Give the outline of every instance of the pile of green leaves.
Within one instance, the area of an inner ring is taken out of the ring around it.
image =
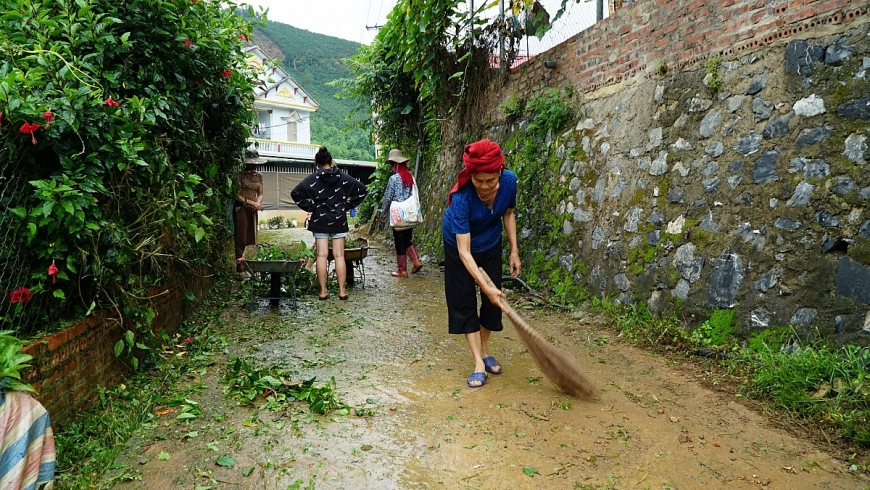
[[[216,259],[217,240],[226,235],[225,200],[232,195],[233,182],[249,132],[255,78],[246,70],[244,45],[253,28],[250,22],[235,14],[235,4],[214,1],[128,0],[1,0],[0,5],[0,157],[0,182],[17,182],[23,184],[0,197],[5,213],[4,232],[14,243],[5,243],[0,254],[0,269],[18,272],[10,288],[26,287],[33,295],[25,306],[6,310],[2,320],[20,325],[19,329],[29,334],[45,323],[82,315],[90,305],[113,308],[135,322],[146,323],[149,307],[141,302],[151,288],[164,282],[170,263],[177,272],[198,273]],[[57,273],[49,276],[51,264],[56,264]]]
[[[350,412],[348,406],[338,399],[335,390],[335,381],[334,377],[324,386],[315,386],[316,377],[300,383],[292,383],[286,371],[278,367],[260,368],[255,368],[242,358],[234,357],[231,361],[229,368],[223,379],[229,386],[228,396],[236,398],[247,403],[252,403],[259,398],[266,399],[269,407],[277,409],[287,402],[296,401],[307,402],[311,411],[320,414],[326,414],[333,411],[341,411],[346,414]]]
[[[245,255],[245,260],[258,261],[294,261],[302,259],[311,259],[315,257],[314,249],[309,247],[305,242],[300,240],[298,243],[290,244],[260,244],[256,249],[255,253],[249,256]]]
[[[360,248],[367,245],[367,240],[363,239],[361,240],[356,237],[347,236],[344,243],[345,249],[349,249]],[[332,248],[332,243],[330,238],[329,244],[329,248]]]

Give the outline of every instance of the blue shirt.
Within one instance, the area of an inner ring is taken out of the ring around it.
[[[516,208],[517,175],[509,170],[503,170],[499,180],[499,187],[491,210],[486,206],[477,195],[474,185],[470,182],[453,194],[451,204],[447,209],[442,220],[442,235],[444,242],[454,247],[457,247],[456,234],[471,234],[471,252],[476,253],[486,251],[499,244],[502,236],[502,218],[508,209]]]

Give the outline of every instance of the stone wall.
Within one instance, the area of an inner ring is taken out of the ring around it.
[[[128,328],[113,314],[103,312],[93,314],[75,325],[45,337],[25,347],[24,352],[34,357],[29,368],[22,373],[22,378],[38,391],[37,399],[44,405],[51,415],[52,423],[61,423],[90,405],[97,395],[99,387],[109,387],[121,382],[130,369],[128,361],[116,357],[113,350],[116,342],[122,338]],[[175,333],[193,305],[186,299],[189,293],[201,298],[213,282],[210,274],[199,277],[175,278],[166,286],[149,292],[156,315],[151,327],[156,332]]]
[[[528,98],[548,88],[573,89],[571,100],[578,116],[568,129],[547,139],[543,148],[556,163],[547,179],[549,186],[568,186],[568,197],[546,211],[561,218],[560,238],[554,243],[541,243],[543,217],[519,214],[524,262],[537,252],[571,272],[576,286],[625,301],[645,300],[654,312],[676,306],[703,313],[713,309],[736,308],[744,335],[770,326],[793,324],[802,334],[816,328],[845,342],[865,343],[870,336],[870,189],[867,142],[870,131],[870,12],[865,2],[834,1],[758,2],[660,0],[636,3],[515,70],[503,84],[493,88],[491,109],[480,120],[490,122],[487,136],[503,143],[521,137],[524,121],[510,122],[497,106],[515,97]],[[459,168],[456,148],[467,142],[447,128],[437,178],[429,181],[429,196],[444,196]],[[440,200],[428,200],[429,217],[444,210]],[[556,60],[556,70],[544,69],[542,60]],[[508,161],[515,157],[507,147]]]

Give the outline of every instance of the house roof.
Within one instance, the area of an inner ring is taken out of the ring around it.
[[[262,100],[268,100],[267,98],[270,93],[278,93],[280,87],[285,84],[290,85],[293,89],[293,95],[298,97],[300,90],[303,100],[303,104],[312,108],[311,110],[315,110],[319,105],[316,100],[307,93],[281,66],[272,65],[272,73],[271,82],[266,85],[261,85],[255,88],[254,93],[255,97]],[[245,51],[249,58],[248,65],[253,70],[259,70],[262,75],[265,64],[260,60],[266,60],[273,62],[274,60],[270,57],[258,46],[253,44],[245,47]],[[292,100],[295,97],[286,97]],[[291,103],[294,105],[301,105],[297,103]]]

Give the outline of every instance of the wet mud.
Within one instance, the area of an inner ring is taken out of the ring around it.
[[[730,394],[707,389],[699,378],[704,374],[624,343],[596,317],[524,307],[518,295],[509,296],[528,323],[573,357],[596,386],[596,399],[584,402],[563,395],[544,378],[506,317],[504,332],[493,334],[490,351],[504,367],[503,375],[490,375],[482,389],[468,388],[465,383],[474,366],[464,338],[447,335],[441,270],[431,262],[416,276],[398,279],[388,275],[395,262],[390,243],[373,242],[364,263],[366,280],[349,289],[351,299],[318,301],[316,295],[300,296],[296,313],[285,300],[276,308],[263,301],[250,313],[241,290],[226,290],[229,305],[218,328],[228,343],[207,368],[194,373],[176,390],[198,403],[203,415],[193,422],[178,422],[174,413],[159,416],[127,443],[107,481],[124,473],[136,478],[113,485],[120,489],[465,489],[619,489],[749,489],[857,489],[870,485],[863,476],[850,473],[846,464],[804,440],[793,437]],[[264,366],[280,365],[301,381],[316,376],[319,384],[334,377],[339,398],[354,409],[349,415],[307,413],[303,406],[283,413],[246,407],[226,398],[222,378],[232,356],[242,356]],[[271,234],[271,239],[311,241],[304,229]],[[236,464],[227,468],[215,463],[220,455],[230,454]]]

